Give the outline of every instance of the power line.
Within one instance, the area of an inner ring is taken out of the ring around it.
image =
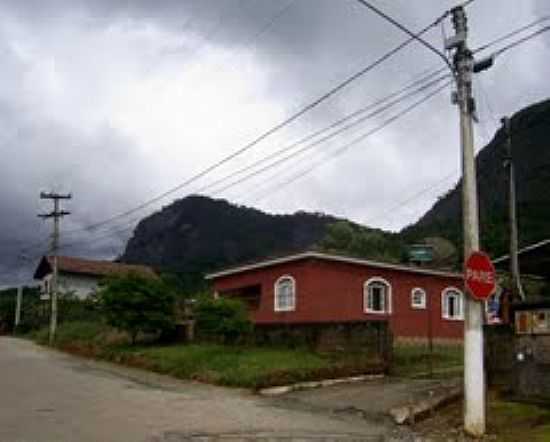
[[[474,54],[481,51],[488,49],[488,48],[517,35],[533,27],[550,19],[550,16],[545,16],[518,28],[483,45],[473,50]]]
[[[324,165],[329,161],[344,153],[354,145],[373,135],[392,123],[401,118],[446,88],[451,82],[448,82],[427,95],[421,99],[406,107],[396,114],[385,121],[380,125],[348,143],[342,146],[320,161],[290,177],[290,179],[276,185],[262,196],[253,200],[256,202],[262,200],[265,196],[280,192],[282,189],[309,174],[318,167]]]
[[[409,90],[424,83],[443,71],[445,69],[437,69],[414,80],[398,90],[339,119],[327,126],[319,130],[313,132],[291,144],[280,149],[266,156],[261,158],[250,164],[218,179],[194,191],[193,193],[202,193],[238,175],[240,175],[269,160],[277,157],[315,138],[332,129],[336,128],[346,122],[356,117],[385,103],[389,103],[387,106],[356,121],[312,144],[308,148],[312,147],[326,141],[343,132],[363,122],[381,112],[397,104],[402,100],[414,95],[439,82],[450,76],[447,74],[437,78],[408,94],[404,95]],[[78,233],[82,229],[76,229],[71,231],[65,232],[65,234]],[[392,101],[390,99],[401,96],[401,98]],[[142,219],[139,217],[134,219],[137,220]]]
[[[428,191],[436,188],[440,184],[456,174],[456,172],[451,172],[451,173],[440,179],[436,182],[412,196],[406,199],[399,204],[385,211],[375,218],[368,219],[365,223],[369,223],[376,219],[384,216],[385,214],[404,206],[417,199]],[[550,119],[546,118],[541,118],[520,129],[516,129],[512,131],[512,135],[516,135],[537,126],[550,123]],[[479,164],[478,162],[478,172],[477,177],[478,181],[488,180],[488,175],[483,173],[492,165],[491,163]],[[518,181],[518,184],[528,180],[524,179]],[[549,164],[544,164],[538,167],[545,167]]]
[[[434,94],[430,94],[422,98],[392,117],[376,128],[365,133],[339,149],[335,156],[342,153],[353,145],[361,141],[385,127],[389,124],[407,113],[431,97]],[[324,139],[307,146],[299,151],[291,154],[245,176],[238,180],[233,182],[218,190],[217,193],[222,192],[243,182],[259,174],[271,169],[277,165],[289,160],[306,149],[310,149],[322,141],[326,141]],[[391,104],[392,106],[415,94],[417,94],[440,82],[442,77],[429,83],[396,101]],[[128,227],[107,232],[103,235],[94,237],[95,241],[102,238],[122,233],[131,229],[133,225],[128,226]],[[62,246],[61,249],[87,244],[89,241],[76,241]],[[366,116],[371,118],[375,115],[388,109],[391,106],[389,105]],[[436,89],[435,94],[444,88],[448,86],[449,82],[442,87]],[[448,78],[447,74],[444,78]],[[329,137],[333,137],[332,133]]]
[[[535,37],[546,32],[550,30],[550,26],[546,26],[528,35],[501,48],[492,55],[495,57],[504,53],[524,43],[529,41]]]
[[[112,221],[126,216],[139,210],[155,202],[187,185],[187,181],[179,186],[168,191],[153,200],[151,200],[131,210],[104,220],[102,222],[93,224],[85,227],[65,231],[65,233],[74,233],[91,229],[95,229]],[[481,51],[507,38],[531,27],[549,18],[545,17],[522,27],[488,43],[478,48],[475,52]],[[548,27],[540,30],[506,47],[499,50],[498,53],[504,52],[548,30]],[[338,86],[344,87],[363,73],[366,73],[369,67],[374,65],[382,59],[379,59],[366,68],[349,78]],[[23,248],[23,252],[26,253],[33,249],[44,245],[46,241],[41,241]],[[409,39],[392,51],[400,50],[414,39]],[[195,180],[210,172],[210,170],[206,170],[201,174],[195,176]],[[440,20],[439,19],[431,25],[422,30],[420,34],[426,31]],[[429,75],[433,75],[438,72],[442,72],[443,68],[438,71],[433,72]],[[384,57],[389,58],[389,53]],[[333,93],[337,92],[334,87]],[[211,170],[218,166],[214,165]],[[235,153],[234,156],[238,155],[240,153]],[[227,158],[227,162],[232,158]],[[193,176],[191,179],[186,181],[193,180]],[[138,221],[141,217],[136,219]]]
[[[260,135],[250,142],[181,183],[166,191],[132,208],[103,220],[89,225],[84,229],[93,229],[129,215],[145,208],[178,191],[201,178],[245,152],[250,150],[269,137],[295,121],[299,118],[339,92],[350,84],[375,68],[406,47],[413,41],[420,36],[439,23],[442,17],[438,18],[413,36],[406,40],[389,51],[364,68],[352,75],[292,115]]]
[[[219,190],[217,193],[239,184],[296,156],[318,145],[327,141],[336,136],[385,111],[407,99],[422,92],[449,77],[448,74],[437,78],[423,85],[420,83],[430,79],[442,70],[437,70],[414,81],[397,91],[340,119],[328,126],[305,137],[292,144],[256,161],[249,165],[223,177],[195,191],[194,193],[202,193],[232,178],[252,169],[257,166],[288,151],[309,140],[359,115],[367,110],[375,108],[375,110],[367,115],[320,139],[307,145],[298,151],[287,156],[266,166]],[[131,229],[134,225],[135,221],[139,221],[140,217],[132,220],[128,226],[121,231],[121,232]],[[117,228],[105,235],[101,235],[99,238],[119,233]],[[418,88],[404,95],[409,90],[413,87],[421,84]],[[385,106],[377,108],[375,107],[387,102]],[[398,97],[396,100],[389,101],[392,97]],[[77,241],[78,245],[83,241]]]
[[[178,191],[208,174],[246,151],[251,149],[262,141],[300,117],[320,104],[389,58],[412,42],[415,39],[411,37],[366,67],[345,80],[335,87],[293,115],[261,135],[243,147],[191,177],[180,184],[157,196],[138,205],[133,208],[82,228],[75,229],[65,232],[68,233],[92,229],[102,226],[116,220],[137,212],[153,204]],[[424,28],[415,35],[421,36],[432,27],[437,25],[447,14],[445,14]]]
[[[314,142],[307,144],[302,148],[283,157],[243,177],[216,191],[216,194],[220,193],[257,175],[266,171],[303,153],[308,151],[317,146],[330,140],[336,136],[384,112],[408,98],[413,96],[435,85],[448,77],[448,75],[445,75],[412,92],[409,93],[398,99],[392,101],[382,107],[377,109],[357,120],[329,134]],[[265,158],[257,161],[251,165],[239,170],[237,174],[250,170],[255,166],[264,162]],[[216,185],[221,181],[226,181],[227,178],[231,178],[233,174],[224,178],[212,184]],[[204,191],[212,187],[211,184],[199,190],[199,192]],[[287,147],[276,152],[281,153],[287,151]]]
[[[405,206],[414,201],[420,197],[433,190],[443,183],[454,177],[456,174],[456,172],[452,172],[436,182],[422,189],[413,195],[405,199],[372,218],[368,218],[363,224],[368,225],[374,221],[384,217],[390,213]]]
[[[412,38],[420,43],[435,54],[442,59],[452,72],[454,72],[454,69],[445,54],[440,51],[431,44],[422,38],[421,35],[414,33],[405,26],[378,8],[368,1],[364,0],[355,0],[359,3],[372,11],[404,32]],[[437,24],[449,15],[448,11],[440,17]]]

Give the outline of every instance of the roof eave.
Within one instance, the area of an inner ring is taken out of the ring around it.
[[[286,263],[309,258],[360,265],[391,270],[396,270],[425,275],[449,277],[458,279],[462,279],[462,274],[435,270],[414,268],[395,264],[384,263],[357,258],[326,254],[319,252],[314,252],[310,251],[269,260],[253,264],[245,265],[208,274],[205,277],[206,280],[214,280],[219,278],[233,275],[247,271],[255,270]]]

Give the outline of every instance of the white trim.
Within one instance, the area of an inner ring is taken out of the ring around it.
[[[410,291],[411,308],[416,309],[426,309],[427,301],[427,294],[426,290],[420,287],[415,287]],[[415,304],[414,301],[414,295],[415,291],[421,291],[423,296],[423,302],[420,304]]]
[[[465,304],[464,295],[462,291],[454,286],[451,286],[444,289],[441,293],[441,317],[446,320],[453,321],[464,321],[464,312]],[[453,317],[449,317],[446,311],[446,304],[445,299],[447,295],[451,291],[459,294],[460,308],[460,315]]]
[[[292,276],[287,274],[279,277],[274,284],[273,296],[274,304],[274,312],[282,312],[295,311],[296,307],[296,279]],[[290,280],[292,283],[292,295],[293,301],[291,306],[285,307],[283,308],[278,305],[277,287],[282,280]]]
[[[392,286],[388,281],[381,277],[372,277],[363,283],[363,309],[364,313],[372,314],[389,315],[392,313]],[[380,283],[386,286],[387,290],[386,294],[387,298],[384,302],[384,311],[373,310],[368,308],[368,286],[373,283]]]
[[[205,279],[210,280],[243,272],[253,270],[264,268],[275,265],[309,258],[360,265],[381,269],[396,270],[419,274],[454,278],[462,280],[464,276],[460,273],[425,269],[402,265],[385,263],[357,258],[327,254],[319,252],[311,252],[311,251],[268,260],[252,264],[227,269],[205,275]]]

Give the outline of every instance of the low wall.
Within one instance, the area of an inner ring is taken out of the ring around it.
[[[380,357],[383,361],[390,362],[392,350],[392,335],[387,321],[363,321],[359,322],[323,323],[264,324],[255,324],[255,344],[260,345],[279,345],[295,347],[306,346],[322,352],[352,352],[370,354]]]
[[[550,401],[550,335],[536,335],[532,334],[516,335],[511,326],[501,325],[503,326],[485,326],[485,342],[486,366],[489,384],[503,387],[511,391],[514,395],[526,399],[541,399]]]

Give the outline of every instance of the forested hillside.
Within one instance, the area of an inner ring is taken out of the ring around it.
[[[272,215],[257,210],[202,196],[190,196],[177,201],[140,222],[120,259],[125,262],[149,264],[161,270],[178,274],[193,285],[202,281],[204,273],[221,267],[307,249],[314,249],[387,261],[405,261],[407,245],[424,241],[436,245],[436,265],[455,266],[459,264],[462,239],[461,208],[461,182],[456,187],[441,197],[419,221],[396,234],[370,228],[324,214],[300,212],[289,215]],[[512,129],[513,159],[516,171],[520,245],[526,245],[550,236],[550,100],[526,108],[514,115],[511,121]],[[504,134],[499,130],[491,142],[481,150],[477,158],[482,247],[495,257],[507,252],[507,204],[504,163],[505,159]]]
[[[512,153],[516,177],[518,220],[520,245],[527,245],[550,237],[550,99],[524,109],[513,116],[511,120],[512,138]],[[505,137],[503,131],[499,130],[491,141],[478,155],[477,162],[480,220],[482,247],[494,256],[499,256],[507,252],[507,213],[506,172],[504,167],[505,155]],[[446,237],[458,246],[462,243],[461,204],[461,181],[456,187],[440,198],[434,205],[417,223],[404,229],[400,235],[404,242],[413,242],[425,237],[435,235]]]

